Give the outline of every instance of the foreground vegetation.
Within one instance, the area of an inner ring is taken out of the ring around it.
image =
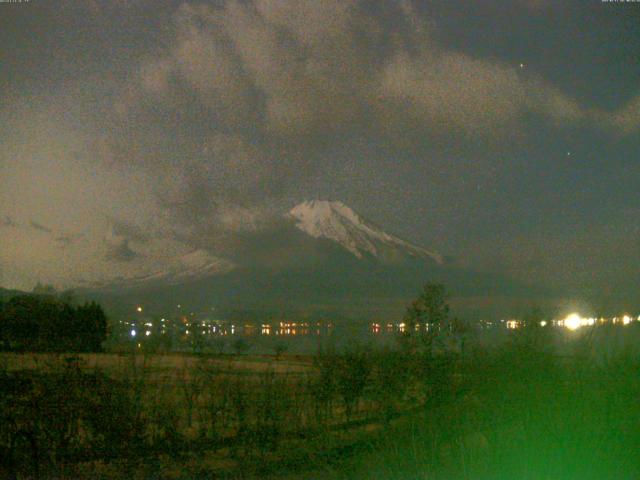
[[[21,294],[14,296],[5,302],[0,297],[0,350],[30,352],[38,351],[45,352],[97,352],[102,350],[102,343],[107,339],[107,319],[101,306],[94,302],[76,305],[71,295],[63,294],[59,295],[48,291],[45,293]]]
[[[640,359],[625,351],[604,360],[594,358],[587,334],[574,342],[572,356],[556,356],[547,332],[522,330],[494,348],[481,348],[472,341],[464,350],[407,349],[404,342],[398,349],[381,351],[362,348],[347,352],[325,352],[309,358],[159,356],[94,354],[77,356],[57,355],[3,355],[1,378],[0,432],[2,476],[12,478],[166,478],[394,478],[491,479],[638,478],[640,474]]]
[[[409,327],[394,348],[353,347],[345,351],[322,348],[314,356],[182,355],[147,355],[136,348],[127,354],[4,353],[0,355],[0,478],[175,478],[244,478],[517,479],[640,479],[640,354],[629,348],[610,348],[607,339],[632,338],[640,336],[639,324],[622,327],[606,325],[572,333],[541,327],[536,314],[520,329],[489,339],[450,317],[443,287],[429,285],[407,311],[405,322]]]

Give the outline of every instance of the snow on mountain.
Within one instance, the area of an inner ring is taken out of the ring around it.
[[[439,264],[444,264],[443,256],[414,245],[399,238],[389,234],[365,221],[349,207],[338,201],[313,200],[304,202],[296,206],[288,212],[287,216],[295,221],[296,227],[303,232],[315,238],[323,238],[336,242],[361,260],[365,253],[377,257],[381,257],[391,252],[398,252],[405,253],[411,256],[432,260]]]
[[[203,250],[194,250],[174,258],[162,258],[162,265],[154,269],[142,268],[121,273],[110,278],[91,282],[86,286],[103,288],[114,287],[122,288],[141,286],[160,283],[170,285],[174,285],[215,275],[224,274],[234,269],[235,265],[230,261],[223,258],[213,256]]]
[[[179,262],[180,268],[174,271],[171,276],[173,281],[178,281],[196,279],[205,277],[209,275],[226,273],[232,270],[235,266],[232,262],[226,259],[212,256],[204,250],[195,250],[179,258]]]

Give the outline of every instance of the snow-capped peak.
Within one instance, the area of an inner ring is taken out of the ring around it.
[[[379,258],[390,250],[403,252],[413,256],[431,259],[439,264],[443,263],[442,256],[411,244],[399,238],[389,234],[365,221],[350,208],[341,202],[337,201],[314,200],[303,202],[290,210],[288,216],[294,219],[296,227],[300,230],[315,238],[325,238],[338,243],[358,258],[362,258],[365,252]]]

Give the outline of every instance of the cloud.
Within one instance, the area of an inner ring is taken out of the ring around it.
[[[2,221],[1,225],[5,227],[17,227],[18,225],[16,221],[10,216],[5,216],[3,220]]]
[[[139,254],[131,249],[129,245],[129,239],[123,238],[111,243],[107,243],[107,251],[105,255],[105,259],[116,262],[130,262],[137,258]]]
[[[29,223],[30,227],[36,230],[47,233],[52,233],[51,229],[39,223],[32,220]]]
[[[192,157],[168,166],[163,174],[157,179],[158,201],[166,216],[171,229],[182,239],[190,238],[200,246],[204,237],[211,241],[220,236],[230,232],[256,229],[266,215],[262,212],[269,209],[264,200],[277,195],[274,189],[280,180],[278,176],[281,172],[274,160],[240,136],[216,133],[198,140]]]
[[[525,90],[514,69],[495,65],[469,58],[461,54],[428,54],[412,57],[405,53],[400,53],[388,63],[380,74],[375,88],[379,98],[378,105],[383,117],[389,118],[389,113],[403,123],[409,121],[414,124],[431,125],[437,132],[453,132],[476,136],[497,134],[519,117],[524,102]]]
[[[144,259],[146,255],[141,251],[145,250],[149,251],[149,247],[153,248],[153,242],[164,235],[158,231],[147,230],[134,223],[124,220],[109,219],[109,229],[103,239],[104,259],[109,262],[122,263],[130,263],[137,259],[139,261]]]
[[[151,214],[163,233],[197,248],[224,249],[234,233],[258,229],[267,224],[277,202],[323,171],[331,148],[351,138],[371,138],[413,152],[426,143],[439,141],[496,146],[525,135],[527,123],[533,116],[559,130],[594,123],[604,129],[632,132],[637,126],[637,116],[632,104],[615,112],[604,112],[581,103],[532,71],[492,58],[480,58],[445,46],[433,34],[439,26],[406,1],[383,4],[386,20],[359,1],[228,0],[215,5],[183,4],[175,12],[159,50],[141,60],[132,70],[132,77],[116,99],[115,113],[105,125],[106,138],[99,150],[125,173],[135,166],[151,191],[155,205],[146,207],[146,219],[136,219],[148,236]],[[132,242],[144,240],[124,226],[115,229]],[[473,165],[473,177],[493,171],[481,165]],[[428,159],[423,161],[438,169],[438,160]]]
[[[377,5],[355,0],[230,0],[207,4],[181,3],[152,46],[135,44],[131,55],[119,56],[108,65],[114,73],[103,78],[75,78],[59,92],[19,99],[2,111],[7,134],[0,147],[0,205],[5,227],[16,226],[14,218],[27,228],[2,228],[0,233],[12,248],[0,253],[5,271],[29,270],[29,279],[57,278],[53,268],[72,270],[70,278],[94,261],[96,278],[126,268],[130,274],[144,273],[168,251],[176,255],[198,248],[213,254],[228,249],[234,234],[262,228],[289,197],[309,195],[318,177],[331,186],[341,181],[368,193],[383,186],[399,190],[403,171],[384,172],[368,148],[343,153],[355,144],[387,148],[384,168],[390,170],[403,161],[432,183],[423,187],[443,190],[444,178],[453,178],[462,193],[482,174],[492,176],[505,154],[488,160],[475,153],[476,145],[509,149],[510,139],[525,136],[531,117],[559,131],[587,125],[620,135],[633,135],[640,126],[640,96],[609,112],[586,104],[534,72],[495,58],[475,56],[441,43],[436,21],[413,8],[411,1],[381,2]],[[475,152],[468,161],[435,151],[441,138]],[[94,2],[95,12],[117,14],[120,7],[109,7],[109,2]],[[362,187],[369,172],[379,169],[380,184]],[[154,5],[145,1],[131,3],[128,12],[141,12]],[[520,5],[545,5],[547,0],[521,0]],[[36,244],[44,257],[27,261]],[[114,236],[112,243],[104,243],[105,231]],[[425,155],[423,144],[437,144]],[[48,241],[40,232],[55,233]],[[46,261],[44,253],[59,260]]]
[[[55,242],[63,249],[68,247],[72,245],[77,242],[85,236],[81,233],[77,234],[64,234],[56,237]]]
[[[225,229],[254,228],[261,213],[324,170],[330,149],[354,138],[384,143],[401,152],[416,152],[427,145],[445,142],[501,149],[526,136],[527,124],[534,118],[558,130],[590,125],[628,135],[640,126],[637,104],[632,103],[610,113],[582,103],[531,70],[493,58],[481,58],[448,47],[436,39],[437,24],[406,1],[383,4],[384,15],[375,14],[361,1],[230,0],[214,5],[182,4],[175,12],[159,50],[141,60],[132,71],[132,77],[116,100],[115,113],[105,125],[106,139],[101,151],[125,170],[135,164],[146,177],[165,222],[198,245],[226,235]],[[437,160],[423,160],[437,170]],[[476,165],[478,172],[488,172],[492,169]]]
[[[219,7],[182,5],[175,17],[173,44],[161,58],[145,62],[140,69],[139,82],[142,92],[160,97],[168,102],[173,101],[187,89],[196,94],[202,103],[212,110],[212,116],[219,124],[243,129],[252,123],[274,134],[287,136],[312,133],[341,125],[353,119],[359,111],[358,85],[364,78],[364,72],[360,70],[362,52],[357,49],[352,28],[354,2],[319,1],[315,2],[258,2],[251,4],[230,1]]]
[[[114,220],[112,226],[112,231],[115,236],[120,237],[124,237],[129,240],[136,242],[143,243],[149,243],[150,235],[146,232],[139,226],[126,221]]]
[[[640,94],[628,101],[623,107],[616,111],[599,116],[602,124],[620,135],[629,135],[637,132],[640,127]]]
[[[180,108],[194,95],[211,120],[228,128],[237,128],[250,121],[255,121],[255,109],[251,106],[252,98],[251,85],[236,58],[233,50],[223,33],[224,26],[213,8],[185,4],[178,9],[174,17],[173,36],[170,46],[160,58],[154,57],[143,60],[135,75],[136,84],[127,86],[122,95],[117,101],[116,110],[123,115],[131,114],[134,102],[161,102],[170,107]]]
[[[471,138],[498,138],[516,132],[524,119],[531,114],[539,115],[559,127],[568,126],[599,119],[603,125],[616,125],[626,133],[638,128],[640,118],[636,101],[611,114],[583,106],[548,82],[518,67],[495,60],[475,58],[462,52],[448,49],[434,39],[432,21],[415,12],[409,1],[388,5],[388,14],[402,27],[394,29],[380,19],[369,14],[360,2],[327,0],[318,1],[260,0],[245,3],[230,0],[217,7],[183,5],[175,15],[174,36],[165,54],[141,66],[139,83],[142,91],[173,101],[187,90],[193,92],[212,111],[211,118],[221,125],[240,131],[250,128],[286,138],[303,136],[318,137],[358,126],[374,128],[393,135],[409,130],[440,133],[444,131],[459,133]],[[544,3],[527,1],[527,5],[538,6]]]
[[[528,10],[536,12],[544,10],[548,7],[552,6],[557,7],[559,6],[550,0],[517,0],[517,3],[528,9]]]

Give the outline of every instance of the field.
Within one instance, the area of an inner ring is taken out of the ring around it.
[[[8,444],[11,456],[3,463],[26,478],[38,473],[62,477],[75,478],[104,471],[104,477],[137,475],[143,478],[161,473],[165,477],[190,478],[188,464],[217,476],[244,474],[246,469],[263,474],[286,465],[309,464],[306,456],[315,442],[337,446],[354,442],[364,432],[380,429],[379,419],[390,415],[390,410],[365,391],[365,381],[354,377],[371,372],[364,364],[365,353],[349,356],[348,365],[334,356],[219,356],[92,354],[26,354],[4,353],[0,358],[5,386],[11,386],[3,398],[7,423],[6,434],[25,441]],[[47,455],[42,457],[42,447],[35,468],[31,440],[46,445]],[[396,415],[402,410],[401,402],[393,402]],[[104,429],[115,430],[115,435],[104,437]],[[88,462],[80,460],[94,456],[96,460]]]
[[[191,370],[198,366],[204,366],[230,372],[262,373],[266,371],[273,371],[279,373],[303,373],[308,372],[313,364],[313,357],[300,355],[296,356],[289,355],[278,359],[271,355],[237,355],[199,356],[184,354],[134,354],[99,353],[61,354],[37,353],[1,353],[0,362],[7,371],[36,369],[47,367],[53,367],[68,358],[73,357],[78,360],[78,366],[82,369],[88,371],[95,369],[105,370],[117,375],[124,375],[131,369],[141,369],[158,374],[172,375],[183,370]]]
[[[539,330],[512,332],[502,339],[473,337],[462,347],[437,351],[422,344],[400,344],[394,349],[354,348],[345,352],[308,356],[218,356],[107,354],[56,355],[48,354],[1,354],[3,475],[19,478],[210,478],[551,479],[632,479],[640,477],[640,357],[637,353],[638,324],[624,330],[601,328],[570,335]]]

